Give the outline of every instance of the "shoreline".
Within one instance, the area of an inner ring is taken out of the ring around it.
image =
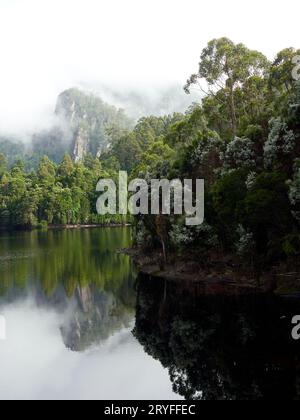
[[[132,226],[130,223],[124,223],[116,224],[112,223],[110,224],[82,224],[70,225],[72,224],[64,225],[49,225],[43,228],[38,227],[26,228],[27,227],[20,228],[16,228],[0,227],[0,232],[30,232],[34,231],[63,230],[78,230],[82,229],[111,228],[128,228]]]
[[[151,279],[163,279],[167,281],[181,283],[193,283],[201,289],[203,294],[236,295],[248,295],[252,294],[259,295],[269,293],[280,296],[300,296],[300,277],[299,266],[297,273],[294,267],[292,273],[290,265],[278,265],[278,267],[262,272],[259,283],[250,270],[244,269],[226,262],[212,261],[211,266],[205,268],[196,261],[183,261],[172,256],[174,259],[173,263],[170,262],[163,267],[159,264],[161,257],[159,253],[147,254],[136,248],[120,250],[120,252],[130,256],[137,267],[140,274],[148,276]]]
[[[105,228],[124,228],[131,227],[131,224],[127,223],[117,224],[112,223],[110,224],[88,224],[68,225],[49,225],[46,230],[70,230],[75,229],[73,230],[80,229],[84,229]]]

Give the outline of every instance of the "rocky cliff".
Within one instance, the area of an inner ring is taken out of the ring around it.
[[[88,153],[89,151],[89,144],[90,142],[89,135],[88,131],[82,128],[79,128],[79,129],[75,131],[74,136],[74,143],[73,141],[74,147],[73,154],[73,158],[76,163],[81,162]]]
[[[100,155],[102,150],[107,147],[110,140],[108,133],[108,129],[115,127],[119,129],[127,129],[131,128],[133,124],[123,111],[103,102],[101,98],[91,93],[86,92],[74,88],[65,91],[59,95],[55,109],[55,125],[49,130],[37,133],[32,138],[32,154],[36,163],[45,154],[58,164],[61,161],[65,153],[69,153],[73,158],[76,163],[82,161],[87,154],[91,154],[96,157]]]
[[[55,113],[59,118],[67,124],[73,134],[71,149],[75,162],[80,162],[89,153],[95,156],[105,148],[109,142],[109,136],[106,130],[111,127],[116,126],[122,129],[130,128],[131,122],[124,112],[103,102],[100,98],[93,94],[80,91],[79,89],[71,89],[60,94],[57,103]]]

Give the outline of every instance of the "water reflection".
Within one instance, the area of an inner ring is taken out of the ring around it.
[[[162,399],[173,399],[177,398],[217,400],[228,399],[250,399],[285,400],[300,399],[300,343],[291,339],[291,319],[300,313],[300,303],[297,297],[276,297],[271,295],[251,296],[236,296],[204,295],[201,285],[185,281],[169,282],[144,276],[136,277],[130,258],[118,253],[118,249],[130,246],[131,234],[130,229],[97,229],[87,230],[20,233],[0,236],[0,314],[6,316],[8,340],[0,343],[0,398],[38,399],[43,398]]]
[[[132,334],[136,301],[135,283],[136,277],[129,257],[117,253],[118,249],[130,246],[131,234],[130,229],[96,229],[92,230],[56,231],[7,234],[0,236],[0,314],[5,315],[7,326],[7,341],[0,341],[0,399],[122,399],[175,399],[167,372],[159,363],[147,355]]]
[[[291,318],[300,311],[299,299],[268,296],[248,296],[236,297],[204,296],[198,285],[184,282],[175,283],[152,279],[147,276],[140,276],[138,283],[138,298],[136,320],[134,334],[149,355],[161,362],[164,367],[168,368],[174,392],[188,399],[223,400],[256,400],[260,399],[273,400],[291,400],[300,398],[300,343],[291,339]]]
[[[62,342],[59,326],[65,315],[44,307],[37,308],[36,303],[30,299],[26,301],[22,300],[6,306],[4,310],[8,326],[8,336],[6,341],[0,343],[0,399],[35,399],[77,399],[82,400],[89,399],[105,399],[109,400],[177,398],[173,395],[168,375],[161,367],[159,363],[144,354],[142,347],[134,340],[130,329],[123,329],[112,336],[107,340],[90,348],[84,352],[73,352],[68,350]]]
[[[130,260],[126,257],[115,252],[119,248],[128,246],[130,242],[130,229],[100,229],[95,230],[72,230],[41,232],[20,233],[0,237],[0,271],[1,275],[0,294],[4,295],[15,286],[19,288],[26,288],[30,280],[40,285],[47,296],[51,296],[62,283],[68,297],[72,296],[78,286],[83,287],[90,285],[100,288],[106,288],[114,291],[121,287],[131,271]]]
[[[105,340],[115,332],[129,327],[134,316],[135,294],[133,285],[135,280],[133,268],[130,260],[127,256],[119,254],[116,250],[130,246],[130,229],[98,229],[96,230],[74,230],[22,233],[0,236],[0,245],[0,306],[29,296],[34,299],[37,305],[56,309],[62,313],[69,312],[68,321],[61,325],[61,330],[66,346],[73,350],[79,351],[84,350],[93,344]]]

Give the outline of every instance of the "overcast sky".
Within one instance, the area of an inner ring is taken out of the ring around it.
[[[0,0],[0,38],[1,42],[0,81],[0,132],[32,129],[52,111],[58,92],[75,85],[106,83],[115,87],[127,86],[151,89],[157,89],[161,83],[178,82],[183,85],[188,76],[196,71],[200,52],[209,40],[216,37],[227,36],[237,42],[242,42],[251,48],[260,50],[271,58],[281,49],[290,46],[299,47],[300,30],[299,19],[300,6],[299,0],[246,1],[228,0],[64,0]]]

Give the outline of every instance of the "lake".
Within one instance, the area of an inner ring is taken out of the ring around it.
[[[106,399],[113,400],[148,399],[260,400],[291,400],[300,398],[300,355],[299,342],[291,338],[291,318],[300,312],[298,296],[249,295],[239,296],[205,295],[199,284],[185,281],[173,282],[138,274],[129,257],[117,251],[131,245],[131,229],[111,229],[57,230],[42,232],[2,233],[0,237],[0,314],[6,325],[6,340],[0,340],[0,399]]]
[[[173,391],[168,372],[160,363],[147,354],[132,333],[135,322],[136,292],[136,275],[129,257],[117,253],[119,249],[131,246],[131,229],[87,229],[42,232],[2,233],[0,239],[0,313],[6,320],[6,341],[0,341],[0,399],[171,399],[178,398]]]

